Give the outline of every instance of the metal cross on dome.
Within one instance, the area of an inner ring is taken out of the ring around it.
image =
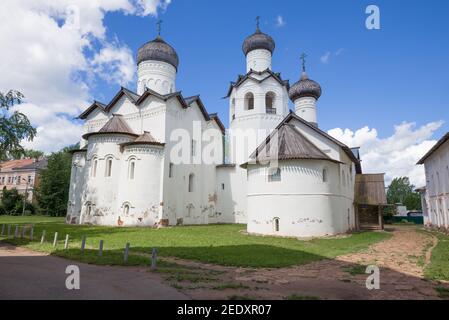
[[[157,28],[158,36],[162,35],[161,34],[161,25],[163,21],[159,19],[156,24],[157,26]]]
[[[260,21],[260,16],[256,16],[256,23],[257,31],[259,29]]]
[[[300,57],[300,58],[302,65],[302,69],[304,73],[306,70],[306,66],[305,68],[307,54],[303,53],[302,53]]]

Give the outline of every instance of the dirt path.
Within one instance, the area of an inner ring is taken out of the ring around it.
[[[418,232],[415,227],[396,227],[389,231],[393,236],[388,240],[376,244],[362,252],[345,255],[332,260],[323,260],[305,265],[278,269],[259,269],[224,267],[193,262],[176,259],[169,259],[181,267],[163,270],[167,281],[193,299],[227,299],[231,297],[246,297],[262,299],[283,299],[294,295],[298,297],[326,299],[438,299],[438,295],[435,290],[436,284],[432,282],[423,280],[424,267],[430,260],[431,251],[438,241],[436,237],[426,233]],[[380,290],[367,290],[365,284],[367,276],[365,270],[367,265],[377,265],[380,269]]]

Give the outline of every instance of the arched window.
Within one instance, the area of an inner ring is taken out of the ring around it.
[[[346,182],[345,175],[344,171],[341,172],[342,180],[342,185],[345,186],[346,186]]]
[[[273,114],[277,113],[276,112],[276,108],[275,110],[274,105],[275,97],[276,97],[275,93],[270,91],[271,92],[266,93],[265,98],[266,113]]]
[[[86,209],[86,215],[89,216],[91,215],[92,211],[92,204],[90,203],[88,203]]]
[[[235,98],[232,98],[231,107],[231,119],[234,120],[235,118]]]
[[[106,159],[106,165],[105,176],[107,177],[111,177],[112,171],[112,165],[113,161],[112,157],[110,157]]]
[[[132,160],[131,159],[129,163],[128,178],[131,180],[133,180],[135,175],[135,160],[133,159]]]
[[[92,177],[96,177],[96,175],[98,164],[98,159],[95,158],[93,161],[92,170]]]
[[[326,168],[324,168],[322,172],[322,179],[324,183],[328,182],[328,172]]]
[[[277,217],[273,219],[273,224],[274,230],[275,232],[279,232],[279,228],[280,230],[279,225],[280,219]]]
[[[123,212],[124,216],[128,216],[129,214],[130,208],[129,204],[125,204],[123,210]]]
[[[253,110],[254,108],[254,97],[253,93],[249,92],[245,94],[245,110]]]
[[[192,172],[189,176],[188,185],[188,192],[193,192],[194,190],[194,175]]]

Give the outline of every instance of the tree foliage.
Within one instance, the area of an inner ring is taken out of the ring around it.
[[[17,189],[14,188],[8,191],[5,185],[2,191],[2,195],[0,205],[0,214],[21,215],[23,211],[24,199],[24,195],[20,194]],[[25,204],[25,213],[30,214],[35,213],[35,208],[28,200]]]
[[[388,189],[387,195],[387,199],[389,204],[396,204],[400,203],[405,206],[406,206],[408,210],[421,210],[421,199],[419,193],[415,192],[415,186],[411,184],[408,177],[401,177],[393,179]]]
[[[9,158],[18,158],[23,155],[25,151],[21,144],[23,140],[32,141],[36,134],[36,129],[31,124],[27,116],[17,110],[12,112],[11,112],[10,108],[17,104],[20,104],[24,97],[19,91],[11,90],[5,94],[0,92],[0,160],[5,160]]]
[[[52,153],[48,158],[48,167],[40,172],[40,182],[37,191],[37,196],[40,213],[53,216],[66,216],[71,171],[71,163],[72,155],[68,152],[72,149],[76,148],[76,146],[70,146],[72,147],[67,147],[58,152]]]

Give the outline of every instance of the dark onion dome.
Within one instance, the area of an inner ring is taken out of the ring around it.
[[[316,82],[308,78],[307,73],[303,72],[300,80],[291,86],[288,93],[290,98],[294,103],[298,98],[307,97],[312,97],[318,100],[322,93],[321,86]]]
[[[141,47],[139,49],[137,55],[137,65],[144,61],[153,60],[165,62],[170,64],[177,69],[179,64],[179,59],[177,54],[174,48],[167,43],[159,36],[153,40],[146,43]]]
[[[275,48],[275,43],[272,37],[262,32],[261,32],[259,28],[257,28],[255,33],[247,37],[244,41],[242,47],[242,49],[245,55],[246,56],[250,51],[258,49],[265,49],[273,53],[273,52]]]

